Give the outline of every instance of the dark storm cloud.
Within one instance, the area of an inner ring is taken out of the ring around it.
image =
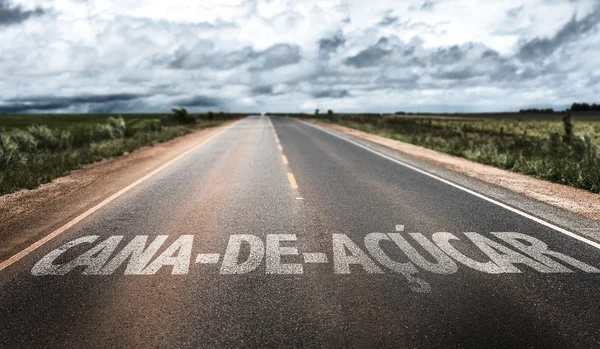
[[[0,0],[0,26],[6,26],[23,22],[33,16],[38,16],[44,14],[45,12],[41,7],[37,7],[33,10],[25,10],[19,5],[14,6],[10,4],[8,0]]]
[[[89,105],[97,107],[101,104],[113,104],[136,100],[147,96],[140,94],[123,93],[119,94],[95,95],[85,95],[66,97],[39,96],[24,98],[16,98],[8,99],[0,103],[0,113],[24,113],[34,111],[50,111],[70,108],[85,105]]]
[[[177,99],[173,101],[174,105],[186,107],[216,107],[220,106],[224,103],[221,99],[213,97],[201,95],[195,95],[197,96],[186,97]]]
[[[318,42],[319,46],[319,58],[329,58],[330,55],[337,51],[337,49],[345,44],[345,39],[342,33],[338,32],[333,37],[323,38]]]
[[[596,6],[595,11],[577,21],[574,15],[571,20],[552,38],[536,38],[524,44],[520,49],[518,55],[520,59],[527,60],[542,59],[553,53],[559,48],[564,45],[577,40],[585,34],[594,30],[600,22],[600,6]]]
[[[350,96],[350,94],[347,90],[335,89],[326,89],[328,90],[324,90],[313,92],[312,94],[313,98],[318,98],[316,99],[325,98],[342,98]]]

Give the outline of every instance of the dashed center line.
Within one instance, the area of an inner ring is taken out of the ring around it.
[[[290,184],[293,189],[298,189],[298,186],[294,176],[292,173],[288,173],[288,177]]]
[[[277,143],[279,151],[283,152],[283,148],[282,146],[276,130],[270,118],[269,119],[269,123],[272,130]],[[288,179],[290,183],[292,189],[298,189],[298,185],[294,176],[292,173],[288,172]],[[281,159],[282,158],[283,165],[289,165],[289,162],[286,156],[282,153]],[[305,200],[301,197],[297,197],[296,200]]]

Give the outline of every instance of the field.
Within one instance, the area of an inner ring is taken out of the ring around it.
[[[598,119],[593,115],[574,114],[570,121],[562,121],[562,115],[524,117],[518,114],[508,114],[502,118],[492,118],[487,115],[474,116],[452,115],[439,116],[427,115],[326,115],[294,115],[299,117],[337,124],[432,149],[482,163],[533,176],[543,179],[587,190],[596,193],[600,193],[600,121],[577,121],[578,119],[591,120]]]
[[[167,114],[86,115],[57,114],[51,115],[0,115],[0,195],[10,193],[24,188],[31,189],[65,174],[86,164],[123,154],[144,146],[166,141],[171,139],[203,128],[216,126],[222,123],[243,116],[235,114],[204,114],[200,115],[171,113]]]

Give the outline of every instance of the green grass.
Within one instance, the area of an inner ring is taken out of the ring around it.
[[[31,189],[48,182],[86,164],[123,154],[144,146],[156,144],[203,128],[212,127],[242,116],[235,114],[218,114],[211,117],[207,115],[194,115],[184,125],[171,118],[156,114],[123,115],[116,117],[105,115],[60,115],[0,115],[0,195],[11,193],[23,188]]]
[[[303,116],[325,122],[333,123],[432,149],[482,163],[587,190],[596,193],[600,193],[600,122],[574,122],[574,134],[570,137],[566,135],[563,121],[523,121],[507,119],[441,118],[405,117],[398,116],[324,115],[316,118],[312,116]]]

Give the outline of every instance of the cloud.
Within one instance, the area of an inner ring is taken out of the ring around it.
[[[256,51],[250,47],[246,47],[227,52],[215,50],[213,42],[201,41],[194,48],[190,50],[180,47],[174,54],[174,58],[167,63],[168,67],[174,69],[186,69],[191,70],[205,68],[209,68],[219,70],[229,70],[243,65],[247,66],[250,71],[259,71],[275,69],[287,65],[294,64],[300,61],[302,57],[300,48],[296,45],[282,44],[276,44],[262,51]],[[160,64],[169,59],[160,56],[153,61]]]
[[[389,13],[384,16],[384,17],[379,23],[380,26],[389,26],[397,22],[399,18],[400,17],[395,16],[391,16]]]
[[[222,105],[223,101],[219,98],[212,97],[201,95],[197,95],[195,96],[187,97],[176,99],[172,102],[174,105],[186,107],[200,107],[204,108],[209,107],[218,107]]]
[[[299,46],[287,44],[277,44],[258,54],[254,62],[251,63],[250,70],[255,71],[271,70],[277,68],[297,63],[301,60],[302,56],[300,48]]]
[[[309,106],[339,111],[440,110],[447,108],[472,111],[518,109],[523,105],[550,104],[567,105],[577,100],[594,102],[600,87],[600,80],[592,72],[599,71],[600,37],[597,0],[499,0],[490,6],[466,0],[344,1],[303,2],[247,0],[224,2],[181,0],[162,2],[142,2],[115,0],[0,0],[0,43],[0,112],[91,112],[166,111],[173,107],[184,106],[191,110],[224,110],[253,111],[302,109]],[[126,92],[129,96],[119,96],[112,91]]]
[[[35,111],[54,111],[72,108],[83,105],[97,108],[102,105],[124,106],[123,102],[127,102],[146,97],[141,94],[121,93],[119,94],[95,95],[81,95],[68,97],[40,96],[24,98],[13,98],[5,100],[4,103],[0,103],[0,113],[19,113]]]
[[[525,43],[520,49],[518,55],[521,59],[528,60],[534,60],[543,59],[552,54],[561,47],[569,44],[580,39],[586,34],[597,28],[600,22],[600,6],[596,6],[595,10],[591,13],[578,20],[573,16],[570,21],[566,24],[551,38],[535,38]]]
[[[387,38],[381,38],[377,44],[369,47],[361,51],[357,54],[353,56],[349,57],[345,60],[345,64],[357,68],[363,68],[377,66],[382,59],[386,56],[390,55],[391,51],[387,49],[383,48],[387,42]]]
[[[5,26],[17,24],[25,21],[31,17],[35,16],[39,16],[45,14],[45,10],[39,7],[37,7],[31,10],[25,10],[22,6],[18,5],[11,5],[8,0],[0,0],[0,26]]]
[[[349,97],[350,93],[346,90],[342,89],[329,89],[325,90],[322,90],[313,92],[312,95],[313,98],[321,99],[322,98],[340,98]]]
[[[432,0],[427,0],[421,5],[420,9],[423,11],[430,11],[433,9],[436,4],[436,2]]]
[[[330,37],[323,38],[318,41],[319,51],[319,56],[322,58],[327,59],[341,47],[345,44],[346,41],[344,37],[342,32],[337,32],[336,34]]]
[[[253,95],[270,95],[274,93],[274,91],[273,86],[269,85],[264,85],[260,86],[257,86],[252,88],[251,91]]]

